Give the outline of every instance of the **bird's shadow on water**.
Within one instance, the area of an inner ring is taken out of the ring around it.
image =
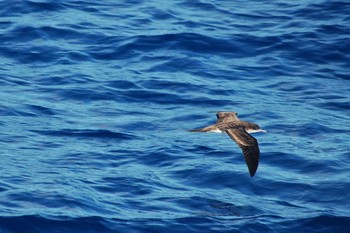
[[[195,214],[199,216],[212,217],[226,216],[239,217],[252,217],[263,214],[261,213],[263,212],[257,209],[252,206],[241,205],[237,205],[230,203],[217,200],[213,199],[201,198],[203,197],[198,197],[193,200],[192,199],[191,204],[192,206],[191,211]]]

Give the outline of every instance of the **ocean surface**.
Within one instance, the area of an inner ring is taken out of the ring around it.
[[[123,232],[128,233],[187,232],[254,233],[271,232],[350,233],[350,2],[346,0],[261,1],[201,0],[50,1],[2,0],[0,4],[0,233],[25,232],[39,233],[56,232]],[[240,119],[257,123],[268,132],[255,134],[260,146],[260,164],[256,175],[251,178],[240,149],[226,134],[191,133],[187,130],[215,123],[217,111],[236,111]]]

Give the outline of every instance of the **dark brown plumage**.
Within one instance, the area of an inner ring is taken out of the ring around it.
[[[245,160],[249,170],[250,176],[253,177],[257,170],[259,163],[259,159],[260,153],[258,143],[256,139],[247,132],[267,132],[263,130],[258,125],[250,122],[242,121],[237,117],[237,113],[233,112],[219,112],[215,115],[217,116],[217,120],[216,124],[205,127],[205,128],[190,130],[190,132],[224,132],[228,134],[232,140],[234,140],[237,144],[242,150]]]

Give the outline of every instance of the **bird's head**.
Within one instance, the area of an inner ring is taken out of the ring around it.
[[[217,112],[216,116],[218,117],[216,118],[223,118],[229,116],[235,116],[239,115],[235,112]]]

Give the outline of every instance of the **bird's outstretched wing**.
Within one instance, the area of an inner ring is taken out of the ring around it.
[[[260,153],[257,140],[252,136],[248,133],[246,132],[244,128],[237,128],[233,129],[228,129],[224,131],[238,144],[238,145],[242,150],[245,160],[249,170],[250,175],[252,178],[255,174],[257,170],[259,162],[259,157]]]

